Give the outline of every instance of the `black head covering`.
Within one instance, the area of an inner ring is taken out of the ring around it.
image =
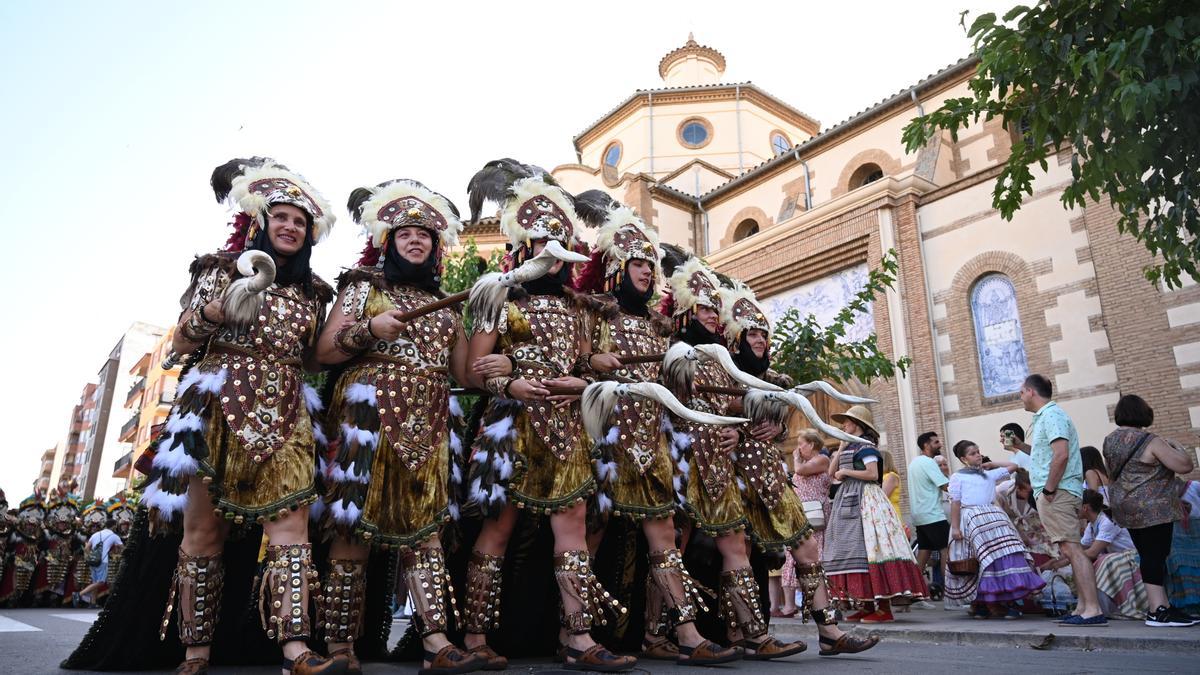
[[[391,283],[409,285],[437,295],[440,291],[441,278],[440,263],[440,243],[436,233],[433,233],[430,253],[422,263],[416,264],[409,261],[401,255],[396,246],[390,242],[386,249],[383,269],[385,278]],[[393,236],[390,231],[389,237]]]
[[[770,368],[770,344],[762,357],[756,356],[748,342],[747,337],[748,331],[743,331],[738,343],[738,350],[733,355],[734,362],[740,369],[752,375],[760,376]]]
[[[312,276],[310,262],[313,244],[312,229],[312,216],[306,213],[307,223],[305,240],[299,251],[289,257],[283,265],[277,265],[275,283],[280,286],[295,284],[301,284],[307,296],[312,297]],[[269,255],[275,260],[279,260],[279,254],[271,242],[269,235],[269,227],[264,227],[258,231],[246,249],[260,250]]]
[[[627,271],[621,275],[621,280],[619,285],[612,293],[620,308],[625,312],[632,315],[643,317],[649,317],[648,305],[654,294],[654,286],[652,282],[645,292],[638,291],[632,282]]]
[[[706,328],[695,318],[691,318],[684,330],[680,331],[678,337],[683,341],[694,346],[705,344],[724,344],[722,337],[719,333],[715,333],[710,331]]]

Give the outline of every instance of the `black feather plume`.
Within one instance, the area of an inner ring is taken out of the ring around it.
[[[352,191],[347,203],[347,209],[356,223],[361,221],[362,210],[365,203],[374,193],[370,188],[360,187]]]
[[[663,252],[662,261],[662,268],[664,276],[668,277],[672,276],[677,267],[686,263],[693,255],[676,245],[666,243],[662,243],[661,248]]]
[[[224,202],[232,188],[232,181],[243,174],[245,168],[261,166],[266,163],[273,162],[270,158],[254,156],[248,159],[234,158],[214,169],[210,179],[210,183],[218,203]]]
[[[598,227],[602,226],[611,210],[618,203],[609,195],[600,189],[592,189],[573,196],[576,211],[586,224],[592,227]]]
[[[519,180],[545,174],[544,170],[529,166],[510,158],[503,158],[489,162],[471,178],[468,184],[469,204],[471,215],[470,222],[477,222],[484,203],[487,199],[499,203],[507,198],[514,183]]]

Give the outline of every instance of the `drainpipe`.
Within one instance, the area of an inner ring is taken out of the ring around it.
[[[649,137],[649,174],[654,177],[654,145],[653,122],[653,92],[648,93],[649,116],[648,125],[649,129],[648,133]]]
[[[809,168],[806,161],[800,158],[798,146],[793,151],[795,159],[801,164],[804,173],[805,187],[805,212],[811,210],[812,206],[812,198],[810,174]]]
[[[707,255],[709,247],[708,243],[709,231],[709,220],[708,215],[702,205],[701,201],[698,197],[695,205],[700,212],[702,219],[702,246],[698,247],[703,251],[696,253],[702,257]]]
[[[918,113],[920,116],[924,116],[925,114],[923,107],[916,95],[916,87],[910,89],[910,97],[915,106],[917,107]]]
[[[740,85],[735,86],[735,111],[738,155],[739,169],[739,175],[744,174],[744,168],[742,148],[742,132],[740,114]]]

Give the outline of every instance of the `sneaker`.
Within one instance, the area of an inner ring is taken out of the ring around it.
[[[972,607],[969,612],[969,616],[974,619],[981,620],[985,620],[990,618],[991,614],[987,607],[982,605],[980,606]]]
[[[1107,626],[1108,622],[1105,615],[1101,614],[1093,617],[1085,618],[1079,615],[1070,615],[1057,622],[1061,625],[1068,626],[1083,626],[1087,627],[1096,626]]]
[[[933,604],[925,600],[921,600],[914,603],[910,607],[914,609],[925,610],[932,610],[936,608]]]
[[[1194,625],[1199,622],[1180,610],[1173,607],[1160,606],[1155,611],[1148,613],[1145,621],[1145,625],[1155,627],[1186,627]]]
[[[1019,619],[1023,617],[1023,615],[1021,611],[1015,607],[1009,607],[1007,611],[1002,618],[1008,620],[1012,620]]]

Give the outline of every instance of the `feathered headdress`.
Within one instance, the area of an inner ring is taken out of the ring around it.
[[[758,303],[757,299],[752,290],[742,282],[732,279],[732,287],[724,286],[719,291],[721,298],[721,320],[724,327],[726,340],[732,345],[737,345],[744,332],[751,329],[759,329],[765,331],[770,341],[771,331],[771,324],[766,314]]]
[[[694,315],[696,307],[702,305],[719,312],[721,308],[721,300],[719,292],[720,283],[714,272],[697,257],[676,246],[669,244],[663,244],[663,272],[667,279],[668,292],[663,299],[660,311],[674,318],[677,328],[683,329]]]
[[[44,513],[45,509],[42,502],[42,495],[38,492],[35,493],[28,496],[21,501],[18,506],[18,512],[31,511],[36,511],[40,513]]]
[[[439,241],[438,253],[439,257],[458,244],[458,235],[463,228],[458,209],[450,200],[417,181],[408,179],[395,179],[370,187],[358,187],[351,194],[346,205],[353,219],[361,225],[368,239],[361,264],[377,264],[382,261],[390,239],[389,234],[397,227],[417,226],[429,230]]]
[[[514,257],[519,264],[521,257],[520,251],[523,247],[527,253],[533,241],[544,239],[558,240],[565,249],[572,250],[576,246],[575,224],[579,219],[570,195],[560,188],[544,169],[505,158],[489,162],[470,179],[468,186],[472,222],[477,221],[484,202],[488,200],[498,203],[501,207],[499,217],[501,230],[508,238],[514,249]]]
[[[589,261],[581,272],[577,285],[580,290],[588,292],[609,292],[619,285],[629,260],[641,259],[652,263],[657,271],[662,256],[657,233],[646,225],[632,209],[614,200],[606,193],[600,190],[589,190],[573,197],[576,210],[584,224],[599,228],[596,243]]]
[[[289,204],[301,209],[312,218],[313,244],[321,241],[331,230],[336,218],[330,206],[304,178],[269,158],[253,157],[248,159],[235,158],[215,168],[209,181],[217,201],[235,206],[244,217],[235,219],[235,231],[229,242],[229,251],[241,251],[266,224],[266,213],[272,205]]]

